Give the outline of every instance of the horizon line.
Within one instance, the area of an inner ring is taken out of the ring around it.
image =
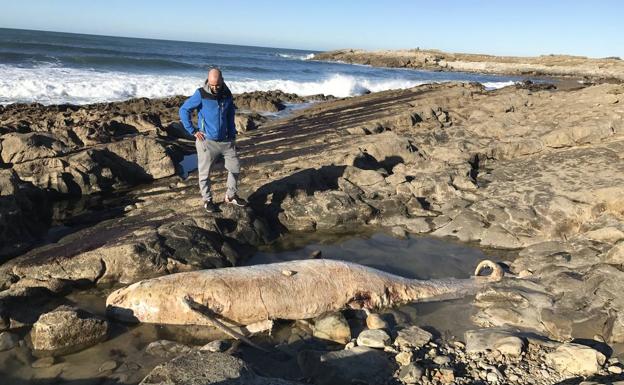
[[[263,48],[270,49],[275,49],[292,50],[308,52],[326,52],[329,50],[308,50],[299,48],[277,47],[264,46],[244,44],[223,43],[219,43],[203,41],[194,41],[186,40],[168,39],[147,37],[112,35],[79,32],[57,31],[47,30],[6,27],[0,27],[0,30],[4,29],[7,30],[26,31],[39,32],[55,33],[70,34],[90,36],[120,38],[144,40],[163,41],[171,42],[188,43],[202,44],[225,45],[241,47]]]

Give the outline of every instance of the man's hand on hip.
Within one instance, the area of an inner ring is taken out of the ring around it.
[[[203,132],[197,131],[194,135],[198,140],[203,141],[205,140],[205,136]]]

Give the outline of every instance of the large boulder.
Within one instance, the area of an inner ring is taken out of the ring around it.
[[[245,362],[238,358],[223,353],[202,351],[193,351],[188,354],[176,358],[155,368],[141,381],[140,385],[206,385],[210,384],[229,385],[296,385],[300,383],[276,378],[268,378],[257,375]]]
[[[560,346],[553,352],[549,353],[546,357],[546,361],[556,369],[563,372],[573,375],[589,376],[597,373],[606,362],[606,358],[604,354],[590,347],[572,343],[568,343]]]
[[[81,350],[106,339],[108,331],[108,322],[85,311],[78,309],[65,306],[62,306],[52,311],[41,315],[31,330],[31,337],[33,349],[38,352],[65,354]]]

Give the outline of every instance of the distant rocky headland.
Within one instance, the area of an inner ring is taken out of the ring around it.
[[[578,56],[560,55],[544,55],[536,57],[495,56],[479,54],[449,53],[436,50],[425,50],[417,49],[370,51],[351,49],[343,49],[316,54],[312,60],[337,61],[383,67],[422,69],[437,71],[456,71],[480,73],[558,77],[565,77],[586,78],[592,80],[605,80],[624,81],[624,61],[617,57],[612,57],[596,59]]]

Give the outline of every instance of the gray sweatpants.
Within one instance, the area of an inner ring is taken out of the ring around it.
[[[227,181],[226,185],[227,189],[226,193],[228,197],[234,196],[237,192],[237,184],[240,171],[240,165],[234,141],[228,142],[218,142],[206,139],[202,141],[196,139],[195,144],[198,156],[198,164],[199,184],[200,192],[204,200],[208,201],[212,200],[210,177],[211,168],[215,161],[222,155],[225,161],[225,168],[228,172]]]

